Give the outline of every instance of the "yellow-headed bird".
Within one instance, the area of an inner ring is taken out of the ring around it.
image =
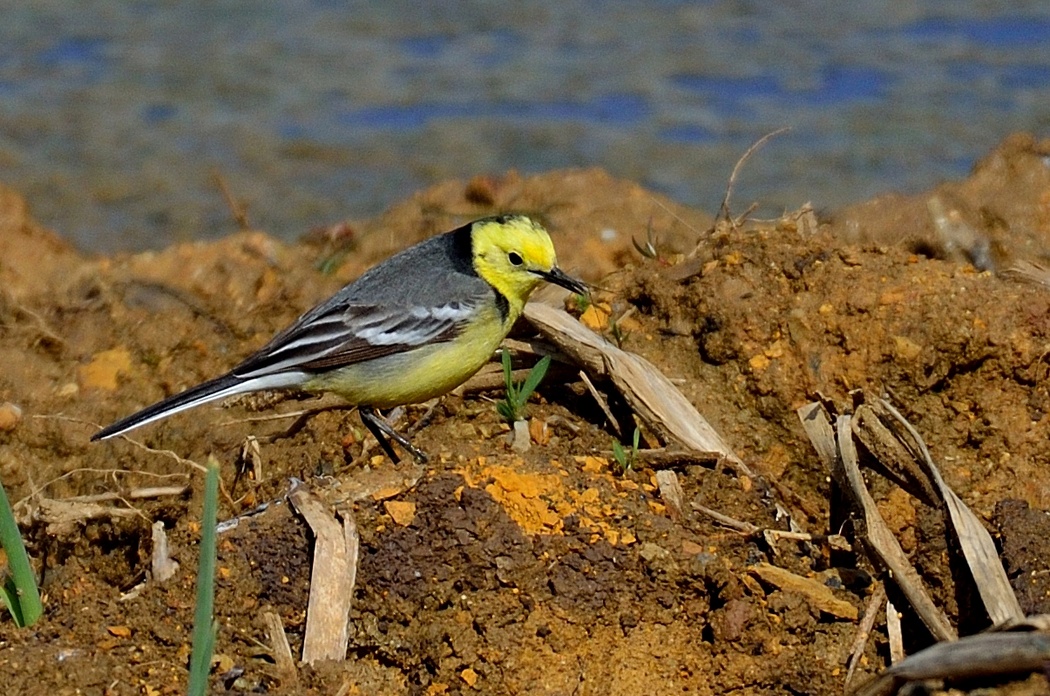
[[[97,432],[91,440],[105,439],[211,401],[253,391],[288,388],[335,393],[358,407],[363,421],[393,460],[397,458],[385,436],[391,437],[421,460],[426,457],[377,414],[374,409],[421,402],[445,393],[464,382],[487,362],[520,315],[531,292],[544,280],[578,293],[586,292],[583,284],[557,268],[555,250],[546,229],[526,216],[506,215],[481,219],[417,244],[380,263],[305,314],[230,372],[156,403]]]

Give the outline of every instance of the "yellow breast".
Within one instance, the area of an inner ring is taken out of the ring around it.
[[[352,365],[317,376],[303,386],[309,391],[334,392],[352,404],[387,408],[403,404],[418,403],[448,392],[461,384],[475,373],[489,360],[517,317],[510,315],[505,323],[494,306],[482,309],[476,319],[453,341],[425,346],[401,353]]]

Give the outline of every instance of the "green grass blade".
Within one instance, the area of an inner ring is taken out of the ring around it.
[[[38,588],[36,576],[29,561],[22,538],[5,490],[0,483],[0,542],[6,553],[11,574],[10,580],[4,583],[4,590],[0,594],[10,610],[13,618],[19,627],[32,625],[41,617],[43,610]]]
[[[0,588],[0,598],[8,609],[14,622],[17,627],[24,627],[25,625],[21,605],[18,598],[18,593],[13,580],[10,576],[6,576]]]
[[[507,391],[507,401],[513,403],[516,393],[515,386],[512,377],[512,366],[510,354],[508,350],[502,348],[501,353],[501,361],[504,374]]]
[[[207,696],[208,682],[215,640],[215,629],[213,621],[214,593],[214,583],[216,563],[216,535],[219,468],[215,460],[210,459],[206,475],[199,563],[193,645],[190,665],[188,696]]]
[[[506,392],[505,399],[497,404],[497,410],[503,418],[512,423],[517,419],[521,406],[518,400],[518,392],[513,381],[512,372],[512,364],[510,354],[506,348],[501,349],[501,361],[505,380]]]
[[[619,465],[622,471],[627,469],[627,459],[626,454],[620,442],[614,439],[612,442],[612,450],[614,459]]]
[[[544,356],[530,371],[520,389],[520,405],[523,406],[545,376],[551,362],[551,356]]]
[[[591,305],[591,300],[589,295],[579,294],[574,294],[574,301],[577,313],[581,315],[587,311]]]

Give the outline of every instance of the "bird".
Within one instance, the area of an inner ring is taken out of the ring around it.
[[[107,439],[210,402],[255,391],[293,389],[314,393],[334,393],[358,408],[361,419],[393,462],[399,461],[388,439],[395,441],[419,460],[426,461],[426,455],[385,421],[376,410],[422,402],[446,393],[469,379],[489,360],[521,314],[530,294],[544,281],[581,295],[587,292],[585,284],[559,269],[551,236],[542,225],[526,215],[510,214],[482,218],[422,241],[386,259],[301,316],[262,347],[226,373],[153,404],[94,433],[92,441]]]

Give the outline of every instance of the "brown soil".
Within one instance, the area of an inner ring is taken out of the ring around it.
[[[861,556],[788,541],[771,548],[690,511],[674,520],[644,463],[622,474],[612,459],[610,426],[583,385],[549,378],[529,409],[539,440],[524,456],[512,452],[489,393],[454,394],[442,400],[413,439],[433,456],[425,471],[362,450],[361,423],[346,410],[325,411],[285,438],[289,420],[247,420],[305,404],[251,399],[172,418],[131,436],[157,452],[123,441],[88,443],[96,427],[229,368],[305,309],[396,249],[494,209],[531,212],[548,222],[564,267],[600,284],[625,348],[646,356],[671,378],[749,465],[773,486],[796,522],[815,535],[830,534],[828,478],[801,429],[794,409],[820,395],[847,408],[854,389],[887,394],[924,436],[947,481],[995,532],[1026,613],[1049,611],[1047,512],[1050,508],[1050,292],[1000,273],[1016,260],[1041,261],[1050,253],[1050,144],[1015,135],[979,164],[970,178],[910,199],[888,195],[817,222],[807,211],[712,233],[712,218],[595,170],[450,182],[412,198],[378,219],[334,227],[292,247],[252,230],[212,243],[109,258],[86,258],[32,221],[20,196],[0,188],[0,405],[0,430],[0,478],[26,519],[46,500],[118,491],[125,499],[104,503],[135,513],[26,528],[31,554],[43,569],[45,619],[28,630],[0,620],[0,685],[10,694],[172,694],[185,692],[200,532],[201,476],[183,460],[219,459],[226,491],[219,517],[231,518],[273,503],[219,538],[215,693],[362,694],[841,694],[857,621],[828,615],[804,595],[770,586],[752,571],[762,561],[820,580],[862,613],[877,571]],[[295,655],[301,650],[312,558],[312,534],[283,500],[294,476],[353,511],[362,538],[347,661],[300,668],[297,686],[277,673],[262,613],[281,615]],[[983,627],[949,566],[945,529],[932,509],[884,484],[879,504],[941,606],[964,631]],[[763,528],[783,528],[767,489],[720,466],[690,464],[677,472],[687,499]],[[151,523],[164,521],[181,570],[167,583],[150,581]],[[862,678],[884,668],[889,650],[881,617],[859,667]],[[236,461],[248,434],[260,440],[263,477],[237,476]],[[184,496],[130,500],[133,488],[189,483]],[[936,195],[960,233],[953,238],[935,228],[927,202]],[[909,650],[931,641],[904,607]],[[1003,688],[1005,693],[1047,693],[1039,675]],[[653,233],[659,258],[643,259],[631,244]],[[426,408],[412,407],[405,422],[416,422]]]

